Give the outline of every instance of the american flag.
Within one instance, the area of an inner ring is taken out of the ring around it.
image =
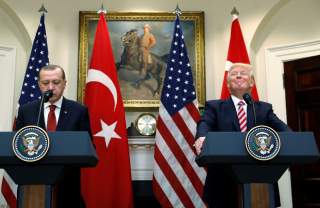
[[[157,121],[156,143],[155,147],[153,185],[153,190],[162,207],[205,207],[201,197],[206,176],[206,169],[198,167],[195,161],[196,155],[193,146],[195,140],[196,126],[200,116],[197,106],[198,106],[195,89],[193,83],[192,71],[187,54],[187,50],[184,42],[184,38],[179,18],[177,14],[174,29],[173,38],[171,46],[170,54],[167,65],[166,75],[162,91],[160,103],[159,114]]]
[[[39,70],[44,66],[49,64],[48,51],[46,32],[45,25],[45,16],[44,13],[41,17],[37,32],[35,36],[29,60],[24,79],[20,97],[19,102],[20,106],[37,99],[41,99],[41,92],[38,85],[38,80]]]
[[[48,50],[46,33],[45,24],[45,16],[46,15],[42,14],[36,35],[35,36],[29,60],[24,79],[20,97],[19,100],[18,107],[27,103],[33,101],[37,99],[41,99],[41,92],[38,86],[38,80],[39,70],[45,65],[49,65]],[[6,173],[4,176],[2,183],[1,189],[1,193],[9,206],[12,207],[16,207],[17,189],[17,185],[12,181]]]

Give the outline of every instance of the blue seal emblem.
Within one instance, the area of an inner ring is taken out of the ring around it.
[[[14,154],[21,160],[25,161],[26,162],[34,162],[39,160],[43,158],[47,153],[49,149],[50,145],[50,141],[46,131],[41,128],[37,126],[27,126],[17,131],[17,132],[14,137],[12,145]]]
[[[247,133],[245,141],[245,144],[247,152],[254,158],[261,161],[267,161],[273,159],[279,153],[281,145],[281,141],[279,136],[276,131],[269,127],[267,126],[261,125],[253,128]]]

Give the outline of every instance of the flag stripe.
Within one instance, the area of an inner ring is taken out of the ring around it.
[[[200,120],[200,115],[197,105],[198,107],[198,103],[195,99],[193,103],[188,103],[185,107],[188,111],[190,115],[196,123]],[[196,126],[190,126],[190,129],[192,129],[196,130]],[[187,119],[187,116],[184,116],[184,119]]]
[[[4,197],[5,195],[5,199],[10,208],[14,208],[18,206],[17,205],[16,196],[5,178],[3,178],[2,183],[1,191],[3,195]]]
[[[166,108],[162,108],[162,102],[160,105],[160,113],[162,119],[166,122],[162,122],[166,128],[167,131],[162,131],[169,134],[167,135],[171,137],[169,138],[165,138],[166,142],[172,142],[174,141],[183,152],[185,157],[187,157],[187,159],[193,168],[195,172],[199,175],[199,178],[202,182],[204,184],[206,173],[205,169],[200,167],[194,162],[196,156],[193,150],[193,147],[191,147],[184,142],[184,132],[179,130],[174,122],[171,118],[171,117],[165,109]],[[192,126],[190,121],[189,123],[186,124]],[[185,110],[183,109],[178,113],[183,114],[180,112]],[[192,125],[195,126],[196,128],[196,125]],[[193,119],[192,122],[194,122]]]
[[[188,122],[185,120],[181,117],[180,112],[173,115],[172,114],[172,119],[175,123],[177,127],[180,131],[181,132],[183,132],[183,135],[185,139],[189,145],[189,147],[192,151],[193,144],[195,140],[195,139],[190,130],[185,122]],[[187,112],[185,112],[181,113],[182,114]],[[183,108],[182,110],[184,110]]]
[[[165,152],[168,151],[169,153],[169,150],[164,150],[165,148],[160,149],[162,147],[160,146],[167,146],[163,144],[159,145],[156,146],[160,148],[159,149],[159,153],[155,159],[157,163],[158,163],[161,170],[179,197],[182,203],[185,207],[193,207],[193,204],[189,197],[180,180],[179,177],[181,177],[183,171],[179,170],[178,169],[179,164],[175,159],[174,157],[169,158],[167,153]],[[175,203],[177,202],[173,202],[172,206],[176,206]],[[161,187],[168,192],[168,190],[163,188],[165,188],[166,187]],[[172,169],[172,167],[173,166],[176,168]],[[171,165],[167,164],[171,162]],[[184,180],[188,180],[185,178],[184,176]]]
[[[170,53],[167,64],[167,68],[162,91],[157,125],[155,153],[154,178],[153,176],[154,184],[155,194],[163,207],[205,207],[202,198],[203,186],[206,175],[206,171],[195,164],[195,152],[193,145],[195,140],[194,136],[196,132],[197,121],[201,118],[197,106],[195,89],[193,85],[193,80],[191,67],[187,53],[186,47],[178,15],[175,22],[173,36]],[[163,200],[163,195],[167,196],[167,200]],[[168,200],[170,205],[168,206]]]
[[[158,198],[159,201],[163,207],[172,207],[173,203],[176,207],[183,207],[183,205],[181,201],[177,195],[175,191],[160,168],[160,167],[156,161],[153,169],[157,170],[154,175],[153,182],[153,189],[154,193]],[[156,147],[155,151],[159,151],[158,147],[157,149]],[[166,189],[166,192],[162,191]]]
[[[163,137],[168,146],[174,155],[178,162],[182,167],[187,175],[186,176],[195,180],[192,180],[188,179],[193,185],[199,195],[203,194],[202,193],[202,185],[203,185],[201,180],[189,162],[188,159],[185,154],[193,154],[193,151],[185,145],[187,149],[183,151],[180,149],[181,147],[169,132],[167,128],[166,129],[166,124],[162,122],[161,118],[159,118],[158,121],[159,125],[158,127],[159,133],[164,136]],[[195,160],[195,155],[193,157]],[[171,168],[175,168],[174,166]]]
[[[158,145],[161,157],[159,158],[164,159],[164,163],[160,163],[158,159],[157,162],[159,162],[159,166],[161,166],[161,169],[170,182],[172,186],[178,195],[183,204],[187,207],[198,207],[203,205],[201,199],[199,195],[194,188],[190,180],[184,171],[182,166],[176,159],[176,158],[171,156],[172,154],[169,147],[166,145],[165,141],[161,140],[161,141]],[[193,203],[193,205],[190,204],[191,200]],[[165,162],[167,166],[163,166]],[[164,169],[162,168],[165,167]]]

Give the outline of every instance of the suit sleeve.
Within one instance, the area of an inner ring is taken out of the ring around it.
[[[269,109],[267,115],[268,125],[277,131],[292,131],[283,121],[278,118],[274,112],[271,104],[270,103]]]
[[[21,106],[20,108],[19,106],[18,115],[15,122],[14,129],[14,130],[18,130],[25,126],[24,124],[23,113]]]
[[[217,120],[216,122],[217,117],[216,110],[212,104],[211,106],[209,102],[206,102],[205,107],[205,109],[203,115],[202,115],[200,120],[197,125],[197,128],[196,139],[200,137],[206,136],[208,132],[213,131],[215,126],[216,126]]]
[[[89,116],[88,109],[86,106],[85,109],[84,109],[81,117],[80,128],[81,131],[88,131],[88,132],[90,136],[92,141],[92,134],[90,125],[90,121]]]

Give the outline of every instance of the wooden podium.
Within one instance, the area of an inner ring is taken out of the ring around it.
[[[59,132],[50,132],[48,133],[51,143],[50,148],[46,156],[40,161],[29,163],[19,160],[14,154],[12,147],[12,142],[15,132],[0,132],[0,168],[4,168],[17,185],[54,185],[61,177],[66,169],[70,167],[93,167],[98,163],[98,158],[90,138],[88,132],[81,132],[61,131]],[[45,203],[45,207],[51,207],[54,202],[51,198],[50,188],[49,190],[49,194],[37,196],[30,194],[30,197],[23,197],[23,199],[18,195],[18,207],[20,207],[29,203],[22,200],[38,200]],[[45,190],[45,186],[38,186],[40,190]]]
[[[279,153],[276,157],[269,161],[258,161],[251,157],[247,152],[245,146],[245,133],[235,132],[208,132],[201,154],[195,159],[199,166],[207,167],[213,165],[224,164],[229,166],[232,177],[240,184],[249,183],[276,183],[289,166],[295,164],[301,164],[316,163],[319,158],[319,152],[312,132],[278,132],[281,139],[281,148]],[[251,199],[244,199],[244,201],[251,201],[251,206],[249,207],[261,207],[261,201],[257,192],[265,189],[262,187],[255,187],[256,190],[251,190]],[[252,203],[259,203],[259,205],[253,204]],[[265,204],[269,204],[268,200]]]

